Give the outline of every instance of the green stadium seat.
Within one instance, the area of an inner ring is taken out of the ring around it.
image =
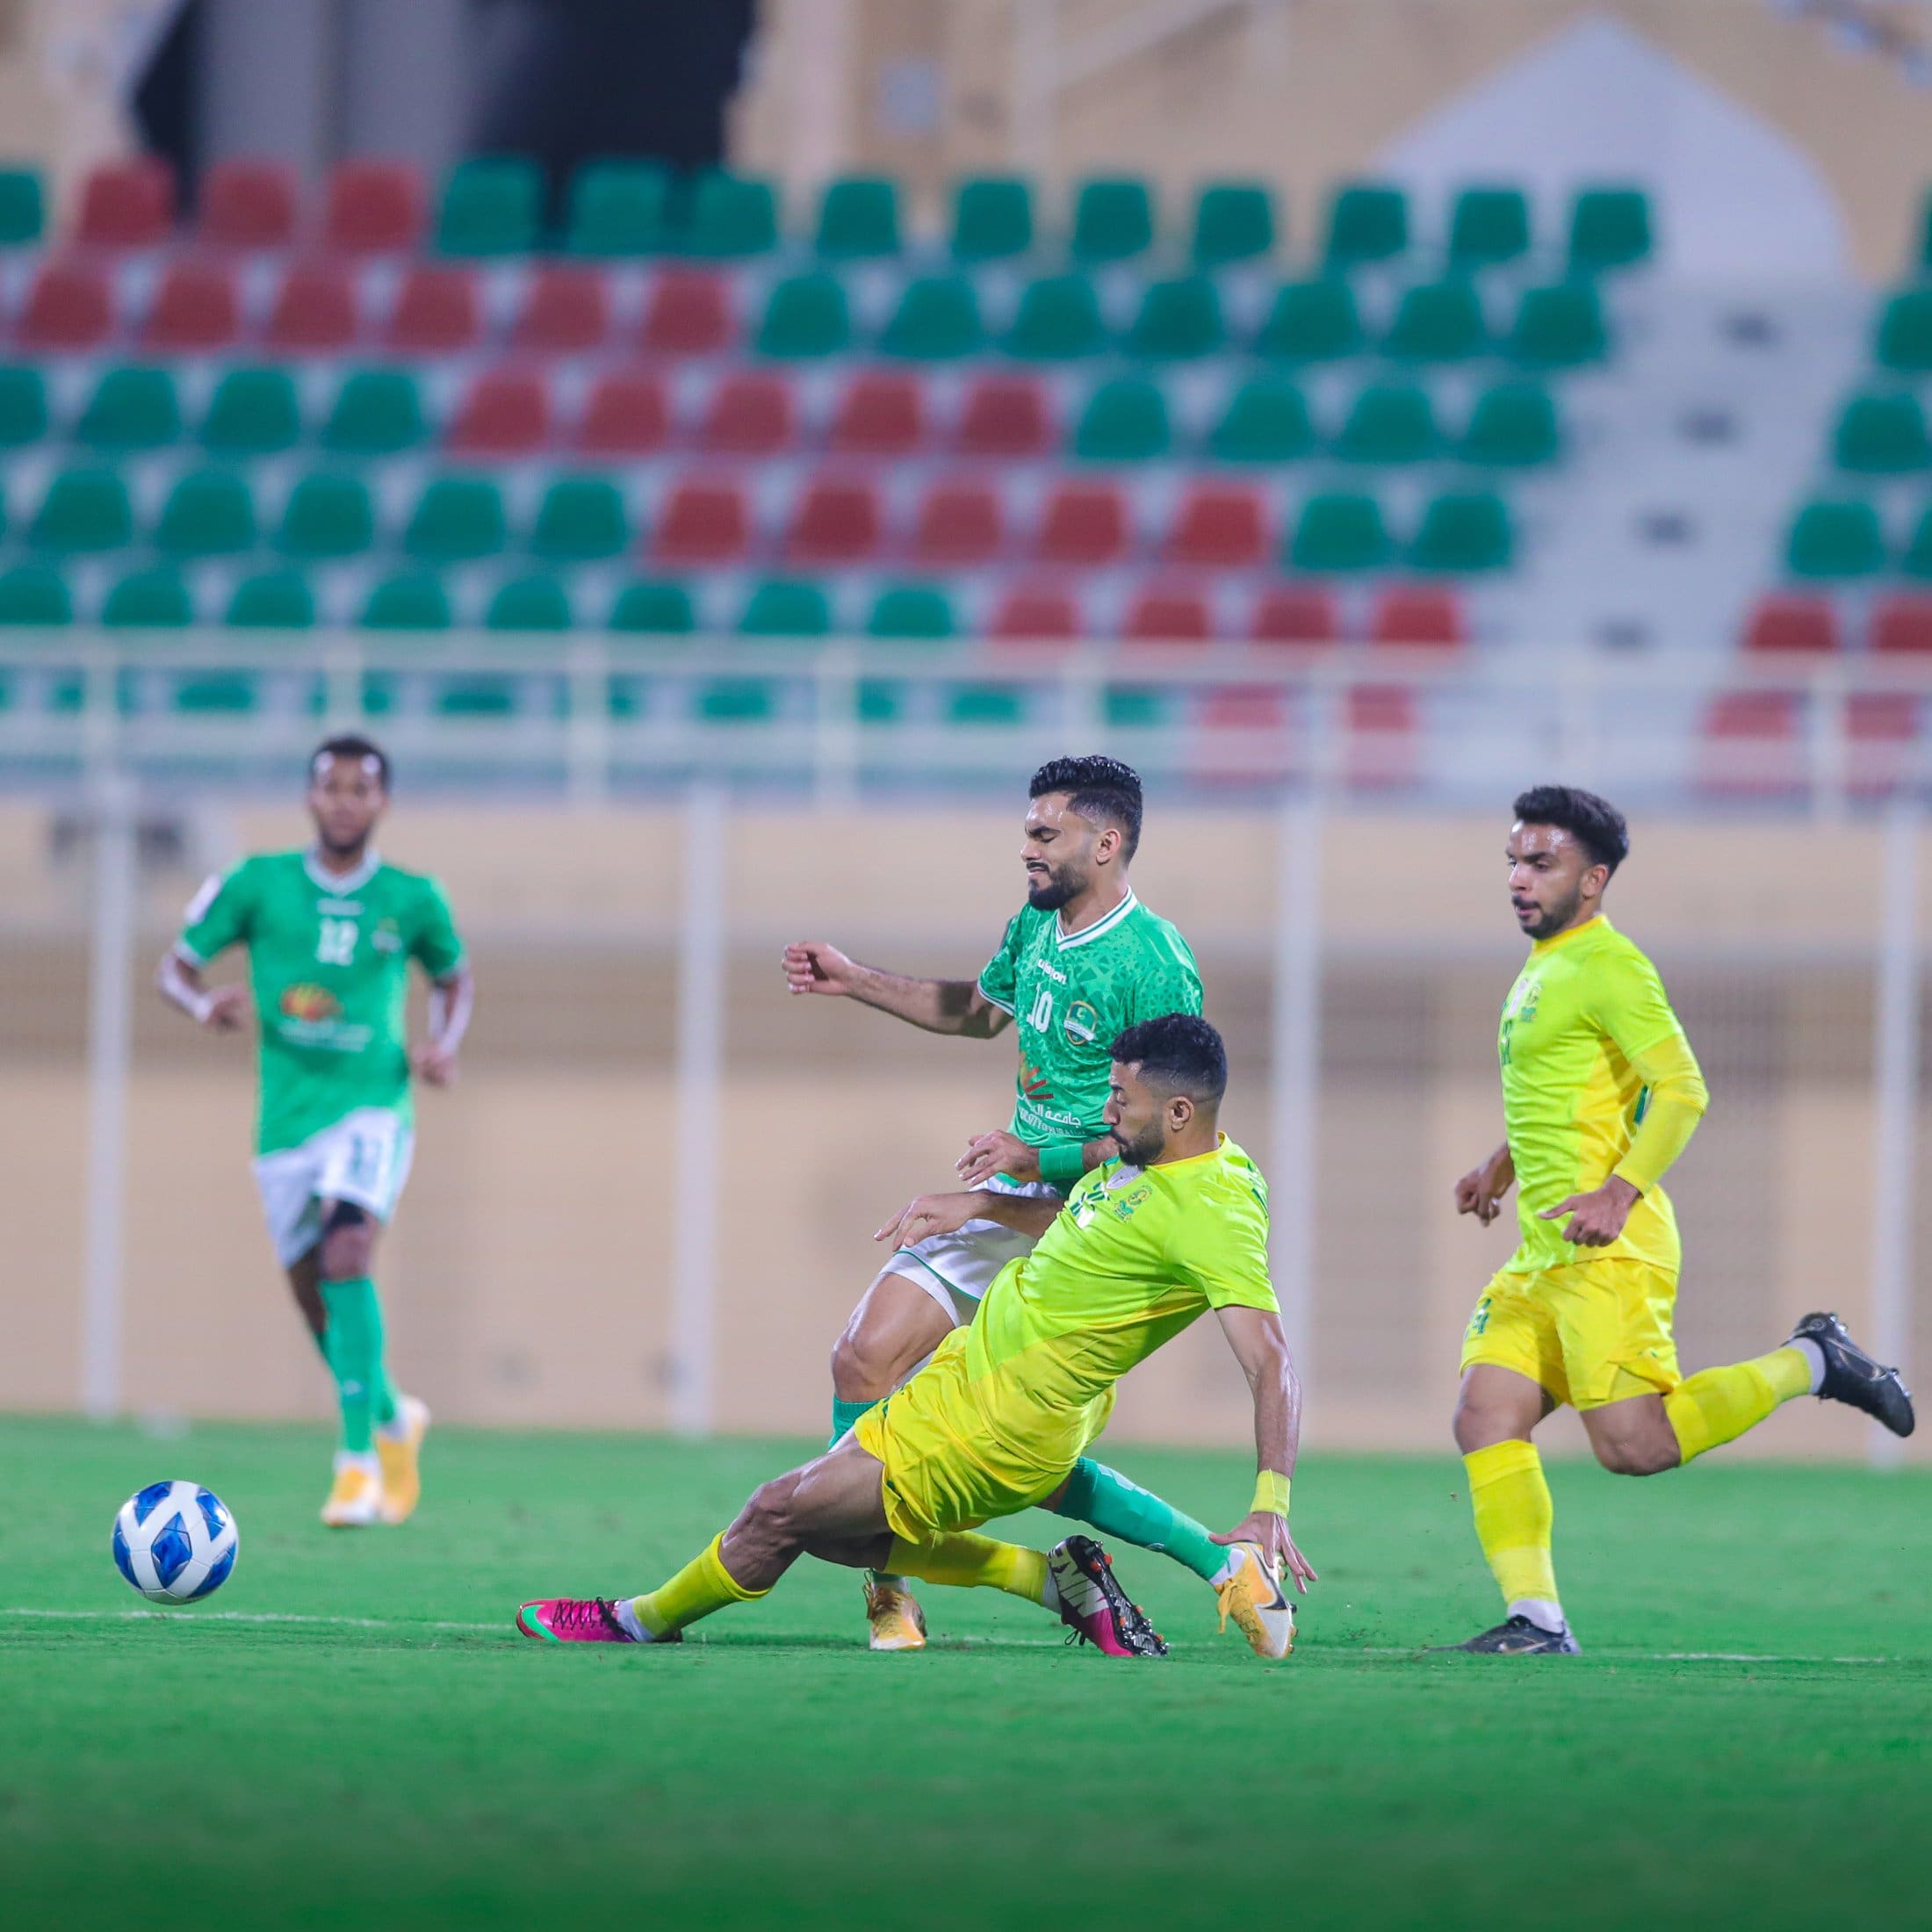
[[[901,249],[898,186],[893,179],[878,177],[851,177],[833,180],[826,185],[821,201],[815,245],[818,253],[827,259],[849,260],[898,256]]]
[[[1127,342],[1131,353],[1143,358],[1160,360],[1188,359],[1211,354],[1222,346],[1224,333],[1220,299],[1213,282],[1202,274],[1153,282],[1148,286]]]
[[[181,435],[182,421],[175,380],[168,370],[156,367],[119,367],[108,369],[99,379],[76,427],[76,439],[92,449],[118,452],[158,448],[176,442]]]
[[[808,359],[839,355],[850,345],[850,321],[845,287],[836,276],[818,270],[788,278],[777,283],[771,292],[756,334],[754,348],[761,355],[780,359]]]
[[[1128,376],[1105,381],[1094,390],[1078,420],[1073,439],[1073,454],[1085,461],[1113,463],[1153,460],[1166,455],[1171,443],[1167,403],[1160,388],[1146,378]]]
[[[1309,453],[1314,439],[1306,398],[1298,386],[1280,377],[1264,376],[1247,379],[1237,387],[1208,437],[1208,453],[1219,461],[1243,464],[1270,464],[1294,461]]]
[[[1546,388],[1532,381],[1497,384],[1477,397],[1459,451],[1465,462],[1491,467],[1531,467],[1555,460],[1561,451],[1560,422],[1554,398]]]
[[[616,599],[609,620],[609,629],[618,632],[669,635],[688,634],[696,629],[696,614],[688,591],[681,583],[657,580],[637,580],[624,586]]]
[[[445,256],[485,256],[529,253],[537,245],[542,220],[544,178],[540,165],[526,157],[480,157],[461,162],[452,169],[445,184],[436,226],[436,248]]]
[[[952,604],[944,589],[931,585],[899,585],[883,588],[875,601],[866,624],[866,635],[876,638],[941,641],[956,635],[957,625]]]
[[[479,674],[444,677],[437,681],[431,701],[433,711],[444,717],[500,718],[513,717],[517,708],[517,680],[508,676]]]
[[[49,420],[44,377],[39,367],[11,365],[0,367],[0,448],[18,448],[37,442],[47,434]]]
[[[1330,268],[1344,270],[1358,265],[1387,261],[1405,253],[1409,245],[1409,217],[1407,196],[1400,187],[1376,183],[1354,183],[1337,187],[1330,200],[1323,255]]]
[[[1460,574],[1508,568],[1513,555],[1513,529],[1506,503],[1493,492],[1468,491],[1445,493],[1428,502],[1407,559],[1414,569],[1428,574]]]
[[[1022,177],[985,176],[963,178],[955,189],[950,249],[955,261],[977,263],[1006,259],[1028,253],[1033,247],[1034,226],[1032,185]]]
[[[404,549],[410,557],[422,561],[442,563],[470,560],[498,554],[507,546],[508,532],[501,492],[494,479],[465,475],[434,477],[423,488],[404,532]]]
[[[1511,359],[1526,366],[1555,368],[1573,366],[1602,359],[1609,351],[1608,334],[1600,299],[1593,284],[1573,281],[1525,291],[1506,347]]]
[[[258,706],[258,694],[254,678],[243,671],[222,671],[187,676],[177,681],[172,695],[172,706],[177,711],[193,714],[253,712]]]
[[[360,622],[364,628],[392,631],[440,631],[449,629],[453,619],[448,597],[441,580],[431,573],[412,572],[392,576],[376,584],[364,606]]]
[[[1109,685],[1102,695],[1102,715],[1105,724],[1111,729],[1152,730],[1164,728],[1174,722],[1177,705],[1173,695],[1157,687]]]
[[[292,375],[279,368],[240,368],[228,371],[219,381],[200,428],[202,444],[213,452],[237,457],[278,454],[293,447],[301,437],[302,425],[298,393]]]
[[[562,580],[546,573],[535,573],[508,580],[495,589],[486,613],[485,626],[491,631],[517,632],[561,632],[572,629],[574,618],[568,592]]]
[[[1641,189],[1628,187],[1599,187],[1579,191],[1572,207],[1568,256],[1571,271],[1587,275],[1635,264],[1647,259],[1652,252],[1653,240],[1648,198]]]
[[[1211,269],[1267,257],[1277,244],[1277,220],[1272,190],[1262,183],[1224,182],[1204,184],[1197,199],[1190,253],[1196,268]]]
[[[1800,507],[1786,537],[1785,563],[1790,573],[1799,578],[1827,580],[1871,576],[1885,568],[1885,541],[1878,512],[1871,503],[1858,500],[1815,500]]]
[[[416,380],[407,371],[398,369],[355,371],[345,378],[335,397],[320,438],[324,448],[348,454],[374,456],[397,453],[420,444],[429,434]]]
[[[196,621],[190,590],[177,573],[169,568],[148,568],[124,576],[111,587],[101,609],[101,623],[112,628],[183,628]]]
[[[949,724],[970,728],[1010,728],[1025,723],[1027,704],[1024,688],[1008,685],[975,684],[956,686],[947,694],[944,707],[944,720]]]
[[[40,564],[21,564],[0,574],[0,626],[65,626],[73,621],[72,595],[64,579],[54,569]]]
[[[295,570],[281,569],[261,573],[244,579],[235,586],[223,621],[234,628],[272,630],[307,630],[317,622],[314,592],[306,579]]]
[[[1918,580],[1932,579],[1932,506],[1928,506],[1917,521],[1901,558],[1901,568],[1906,574]]]
[[[1383,465],[1409,464],[1424,461],[1437,453],[1438,438],[1431,395],[1425,389],[1411,384],[1368,385],[1357,397],[1335,442],[1335,454],[1349,461]]]
[[[1860,394],[1850,399],[1839,417],[1833,436],[1833,455],[1838,467],[1848,472],[1880,474],[1900,473],[1923,469],[1932,462],[1932,441],[1928,441],[1926,415],[1917,396],[1909,392]]]
[[[357,556],[372,548],[376,537],[372,501],[366,485],[358,477],[318,473],[302,477],[292,487],[285,506],[276,545],[285,553],[303,558],[327,559]]]
[[[1512,262],[1527,253],[1531,242],[1528,201],[1524,191],[1511,187],[1488,186],[1466,189],[1457,196],[1453,211],[1448,247],[1450,265],[1460,270],[1474,270]]]
[[[773,716],[776,707],[776,691],[768,681],[746,678],[727,678],[710,681],[697,693],[696,713],[703,722],[729,724],[763,722]]]
[[[1083,274],[1063,274],[1034,279],[1023,291],[1014,319],[1003,345],[1008,354],[1030,362],[1068,360],[1099,354],[1108,343],[1093,285]]]
[[[1254,344],[1261,356],[1283,360],[1314,363],[1357,354],[1364,345],[1364,335],[1353,291],[1344,280],[1330,278],[1285,285],[1279,291]]]
[[[623,493],[614,480],[596,476],[560,477],[549,487],[539,507],[530,538],[530,548],[537,555],[557,561],[601,559],[622,555],[629,547],[633,536]]]
[[[565,247],[573,255],[605,258],[632,257],[652,254],[664,245],[670,188],[669,170],[652,162],[613,160],[584,163],[573,173],[568,194]]]
[[[1077,191],[1071,247],[1071,259],[1086,266],[1126,261],[1144,253],[1152,244],[1155,223],[1152,195],[1146,181],[1130,177],[1088,179]]]
[[[0,168],[0,247],[31,247],[41,240],[45,226],[45,196],[42,177],[36,169],[19,167]]]
[[[176,556],[194,557],[231,554],[253,549],[257,538],[255,508],[246,479],[234,472],[211,469],[190,472],[178,479],[166,501],[154,534],[157,547]]]
[[[1392,358],[1416,363],[1437,363],[1464,360],[1481,353],[1488,345],[1488,329],[1475,287],[1463,279],[1411,286],[1402,296],[1381,347]]]
[[[1902,374],[1921,375],[1932,371],[1932,287],[1918,287],[1898,292],[1886,301],[1881,312],[1875,342],[1875,358],[1883,368]]]
[[[1312,495],[1304,505],[1289,543],[1287,561],[1293,569],[1311,573],[1356,573],[1381,569],[1389,563],[1392,547],[1379,504],[1373,497],[1355,493],[1330,492]]]
[[[103,469],[69,469],[53,478],[30,528],[30,540],[36,548],[60,552],[105,551],[126,547],[133,542],[133,511],[125,481],[118,472]]]
[[[812,638],[828,635],[832,628],[832,611],[826,594],[818,584],[803,580],[767,580],[755,584],[734,626],[739,634],[748,637]]]
[[[775,187],[769,182],[714,170],[701,176],[691,189],[684,222],[674,228],[668,242],[673,251],[712,259],[739,259],[770,253],[778,244],[778,205]]]
[[[984,333],[977,290],[969,278],[957,274],[919,277],[909,281],[878,342],[883,355],[907,360],[955,360],[975,355],[984,344]]]

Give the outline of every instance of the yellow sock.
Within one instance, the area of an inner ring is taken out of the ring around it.
[[[655,1637],[683,1627],[732,1603],[756,1600],[770,1592],[748,1590],[738,1583],[726,1568],[721,1556],[722,1532],[700,1554],[657,1590],[632,1599],[633,1611],[646,1631]]]
[[[1465,1455],[1477,1533],[1487,1560],[1507,1604],[1527,1600],[1554,1604],[1557,1600],[1551,1553],[1554,1511],[1538,1449],[1529,1442],[1511,1439]]]
[[[891,1572],[948,1587],[994,1587],[1037,1604],[1042,1604],[1049,1573],[1045,1554],[970,1532],[958,1532],[916,1544],[895,1538],[886,1568]]]
[[[1811,1392],[1811,1365],[1804,1352],[1786,1345],[1755,1359],[1705,1370],[1686,1380],[1663,1399],[1668,1418],[1677,1439],[1683,1462],[1739,1437],[1765,1419],[1782,1403]]]

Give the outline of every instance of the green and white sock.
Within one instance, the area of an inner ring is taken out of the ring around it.
[[[1215,1582],[1229,1562],[1229,1549],[1213,1541],[1204,1525],[1105,1465],[1084,1457],[1076,1464],[1059,1501],[1050,1506],[1056,1513],[1078,1520],[1118,1540],[1164,1554],[1210,1582]]]
[[[379,1301],[372,1280],[364,1277],[321,1284],[328,1313],[327,1358],[336,1380],[342,1422],[342,1447],[352,1454],[366,1454],[373,1449],[373,1427],[388,1384],[384,1360],[384,1325]],[[389,1415],[394,1414],[393,1391],[388,1389]]]

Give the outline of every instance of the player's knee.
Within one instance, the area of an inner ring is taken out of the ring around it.
[[[342,1280],[357,1279],[371,1272],[376,1232],[374,1220],[365,1210],[350,1202],[333,1203],[324,1220],[319,1258],[319,1271],[323,1280]]]
[[[1458,1404],[1453,1421],[1453,1433],[1459,1453],[1467,1455],[1508,1439],[1520,1433],[1512,1419],[1466,1402]]]
[[[1680,1453],[1673,1438],[1668,1444],[1646,1438],[1603,1441],[1593,1445],[1599,1463],[1607,1472],[1620,1475],[1640,1477],[1662,1473],[1679,1465]]]
[[[782,1543],[797,1540],[798,1513],[796,1507],[797,1473],[792,1472],[762,1483],[747,1502],[742,1520],[746,1527],[770,1542]]]
[[[883,1400],[893,1389],[892,1365],[861,1332],[849,1329],[840,1336],[832,1353],[832,1374],[835,1394],[840,1401],[850,1402]]]

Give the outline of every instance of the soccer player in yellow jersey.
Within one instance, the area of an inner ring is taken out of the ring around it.
[[[1289,1537],[1287,1514],[1299,1433],[1299,1388],[1265,1265],[1266,1187],[1247,1156],[1216,1129],[1227,1067],[1219,1034],[1200,1017],[1179,1013],[1137,1023],[1115,1038],[1104,1125],[1118,1152],[1080,1179],[1065,1201],[990,1190],[920,1197],[880,1231],[900,1248],[979,1217],[999,1217],[1038,1242],[992,1280],[974,1323],[948,1333],[927,1364],[817,1459],[761,1487],[722,1535],[657,1590],[618,1599],[546,1599],[522,1605],[516,1622],[526,1636],[555,1642],[666,1642],[716,1610],[765,1596],[801,1554],[959,1586],[994,1586],[1050,1611],[1110,1655],[1160,1655],[1165,1647],[1114,1579],[1106,1553],[1080,1535],[1042,1553],[969,1533],[984,1522],[1056,1500],[1112,1409],[1118,1379],[1212,1308],[1251,1388],[1258,1472],[1251,1512],[1219,1541],[1229,1559],[1215,1582],[1224,1626],[1230,1615],[1259,1654],[1280,1658],[1292,1647],[1294,1612],[1281,1585],[1286,1572],[1303,1589],[1315,1575]]]
[[[1858,1349],[1835,1314],[1807,1315],[1785,1344],[1758,1359],[1680,1377],[1671,1327],[1681,1251],[1674,1214],[1659,1182],[1690,1139],[1708,1102],[1699,1068],[1651,962],[1603,915],[1603,892],[1629,849],[1624,817],[1599,797],[1571,787],[1539,786],[1517,797],[1508,846],[1510,901],[1532,948],[1504,1004],[1498,1036],[1507,1139],[1455,1186],[1456,1208],[1489,1224],[1513,1181],[1517,1186],[1521,1246],[1484,1291],[1467,1330],[1455,1435],[1467,1468],[1477,1533],[1507,1606],[1506,1620],[1456,1648],[1507,1655],[1578,1651],[1560,1603],[1551,1560],[1552,1505],[1532,1432],[1561,1403],[1575,1407],[1600,1463],[1616,1474],[1648,1475],[1673,1468],[1751,1430],[1784,1402],[1809,1393],[1851,1404],[1903,1437],[1914,1426],[1911,1400],[1896,1374]]]

